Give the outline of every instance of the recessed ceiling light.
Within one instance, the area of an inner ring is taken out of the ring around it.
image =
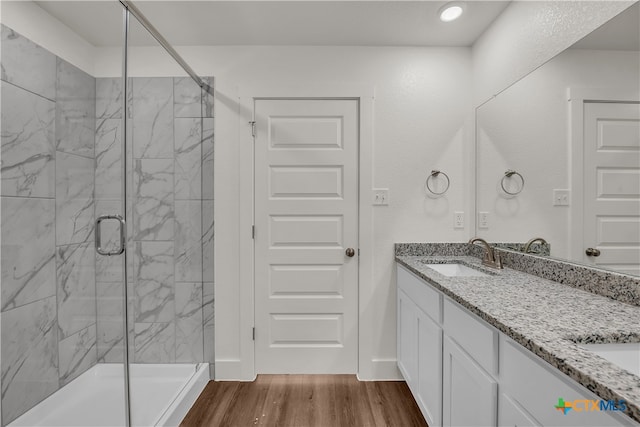
[[[449,22],[453,21],[457,19],[461,16],[464,11],[463,3],[446,3],[439,11],[439,16],[441,21],[445,22]]]

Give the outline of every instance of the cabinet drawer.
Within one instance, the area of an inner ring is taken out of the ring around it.
[[[555,409],[559,398],[572,403],[577,400],[601,401],[600,398],[517,343],[506,336],[502,336],[500,344],[500,381],[501,393],[505,393],[516,403],[523,408],[542,425],[565,426],[638,426],[636,422],[621,413],[616,412],[583,410],[585,402],[578,402],[578,409],[570,410],[567,414]],[[499,425],[511,425],[503,414],[503,419],[499,419]]]
[[[441,324],[441,294],[430,286],[424,280],[419,278],[402,266],[397,265],[397,284],[417,306],[437,323]]]
[[[479,318],[473,315],[457,305],[449,299],[444,299],[444,317],[443,321],[445,334],[451,337],[466,351],[475,359],[477,363],[489,373],[495,375],[498,369],[497,356],[498,341],[499,339],[498,331],[491,327]]]

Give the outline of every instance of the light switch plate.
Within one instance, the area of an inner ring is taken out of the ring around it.
[[[385,206],[389,205],[389,189],[385,188],[374,188],[372,194],[372,204],[376,206]]]
[[[570,204],[570,190],[566,189],[554,189],[553,192],[553,205],[556,206],[569,206]]]
[[[489,227],[489,212],[479,212],[478,215],[478,228],[481,229],[488,229]]]
[[[456,211],[455,213],[454,211],[454,229],[460,229],[464,228],[464,212],[460,211]]]

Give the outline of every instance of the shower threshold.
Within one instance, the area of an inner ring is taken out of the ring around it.
[[[97,364],[7,426],[10,427],[33,427],[37,426],[60,427],[109,427],[125,425],[124,396],[124,369],[122,364]],[[139,427],[164,426],[178,426],[209,380],[208,363],[199,364],[131,364],[130,369],[130,393],[132,426]]]

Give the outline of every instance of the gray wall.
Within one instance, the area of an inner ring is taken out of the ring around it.
[[[105,213],[122,213],[122,93],[120,79],[96,79],[2,25],[2,49],[1,256],[2,425],[6,425],[97,363],[123,361],[122,257],[99,257],[94,250],[94,216]],[[139,363],[213,362],[213,101],[210,94],[201,101],[200,88],[188,78],[131,78],[128,111],[130,119],[128,164],[129,228],[129,289],[131,361]],[[107,246],[115,242],[115,227],[108,223],[103,227]]]
[[[95,79],[3,26],[2,31],[2,225],[1,232],[2,400],[3,424],[8,423],[96,363],[96,314],[95,259],[93,254]]]
[[[132,78],[128,100],[130,152],[126,156],[129,170],[133,170],[127,189],[131,221],[128,232],[131,263],[128,267],[129,279],[130,338],[132,361],[138,363],[213,362],[213,98],[207,95],[202,106],[200,88],[189,78]],[[96,214],[121,213],[122,177],[117,171],[121,168],[121,80],[98,78],[97,83],[96,166]],[[101,362],[122,362],[122,305],[118,302],[122,291],[122,267],[120,259],[96,256],[96,272],[98,295],[98,357]],[[110,237],[113,242],[116,236],[113,232]]]

